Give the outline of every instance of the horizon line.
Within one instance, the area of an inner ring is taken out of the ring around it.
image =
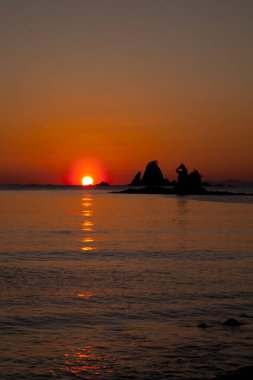
[[[130,186],[130,183],[124,184],[112,184],[108,183],[103,185],[99,183],[92,185],[85,186],[81,184],[70,184],[48,183],[0,183],[0,186],[25,186],[34,187],[38,186],[49,187],[55,186],[60,187],[74,187],[87,188],[100,187],[121,186]],[[251,180],[244,180],[236,179],[230,178],[232,179],[226,179],[218,181],[212,180],[207,180],[203,182],[208,183],[210,183],[210,185],[219,185],[232,183],[253,184],[253,179]],[[171,180],[172,183],[175,180]],[[141,186],[145,186],[143,185],[138,185]]]

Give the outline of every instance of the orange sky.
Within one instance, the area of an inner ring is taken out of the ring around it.
[[[117,0],[94,1],[68,0],[41,1],[13,0],[7,2],[0,2],[0,36],[1,55],[0,72],[1,94],[0,111],[1,139],[0,183],[79,183],[84,175],[94,175],[96,183],[104,180],[119,184],[128,183],[139,169],[143,171],[148,161],[157,159],[165,176],[171,179],[176,177],[175,168],[183,161],[189,169],[198,168],[206,179],[220,180],[230,178],[253,180],[253,105],[253,53],[252,49],[253,31],[253,5],[251,1],[225,0],[221,1],[197,0],[186,1],[144,0],[129,1]]]

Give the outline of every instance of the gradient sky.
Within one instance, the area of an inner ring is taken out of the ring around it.
[[[190,170],[196,167],[204,175],[204,179],[220,180],[230,178],[253,180],[253,0],[0,0],[0,45],[1,49],[0,70],[1,99],[0,104],[0,183],[80,183],[81,176],[89,174],[95,176],[95,181],[108,180],[114,183],[128,183],[138,170],[143,170],[148,161],[157,159],[164,175],[170,179],[176,178],[175,168],[183,161]]]

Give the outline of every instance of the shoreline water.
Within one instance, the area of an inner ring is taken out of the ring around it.
[[[202,187],[201,191],[194,193],[178,193],[173,187],[169,186],[145,186],[137,187],[125,185],[109,185],[105,186],[97,185],[91,185],[87,186],[79,185],[51,185],[53,184],[46,185],[30,184],[22,185],[16,184],[14,185],[0,185],[0,191],[11,191],[26,190],[30,191],[49,190],[71,190],[94,191],[99,191],[99,190],[117,194],[147,194],[176,195],[180,197],[185,196],[190,196],[195,195],[200,197],[209,195],[212,196],[253,196],[253,187],[246,187],[247,191],[245,191],[245,188],[224,188],[224,190],[209,190],[205,187]]]
[[[224,191],[207,191],[207,190],[203,188],[202,191],[194,193],[177,193],[177,191],[173,189],[164,187],[146,187],[142,188],[128,188],[124,190],[120,191],[120,193],[133,194],[159,194],[176,195],[180,196],[195,195],[199,196],[206,195],[215,195],[228,196],[232,195],[239,196],[252,196],[253,194],[253,193],[238,192]]]

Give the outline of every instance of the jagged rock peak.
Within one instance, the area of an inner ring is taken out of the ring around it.
[[[143,185],[154,186],[158,186],[163,184],[164,182],[164,178],[161,170],[159,166],[158,165],[158,161],[156,160],[152,160],[154,161],[150,161],[147,165],[142,179],[142,183]]]

